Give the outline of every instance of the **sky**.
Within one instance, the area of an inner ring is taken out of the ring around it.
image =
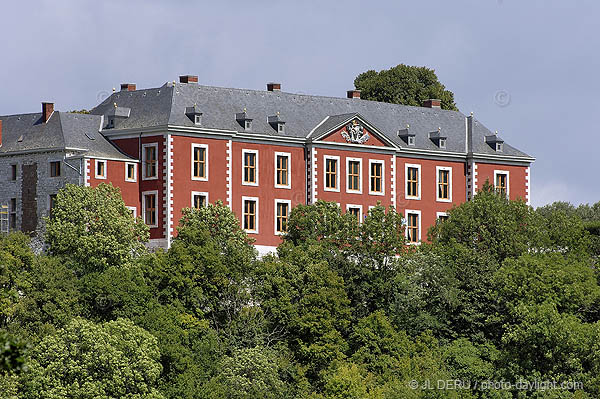
[[[597,32],[600,2],[577,0],[517,0],[341,1],[280,1],[94,0],[28,1],[3,3],[0,27],[0,115],[40,111],[41,101],[55,101],[57,110],[66,111],[93,107],[122,82],[136,83],[138,88],[157,87],[184,74],[199,75],[199,84],[264,90],[268,81],[282,82],[282,91],[308,94],[344,97],[358,74],[365,71],[387,69],[401,63],[432,68],[446,88],[454,92],[457,105],[464,114],[471,113],[492,131],[497,130],[505,141],[537,158],[531,170],[532,204],[538,206],[557,201],[568,201],[575,204],[600,202],[600,185],[598,181],[600,124],[600,36]]]

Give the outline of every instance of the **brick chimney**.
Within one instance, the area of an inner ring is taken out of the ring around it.
[[[360,99],[361,91],[359,90],[353,89],[355,90],[348,90],[347,93],[347,98],[355,98]]]
[[[49,120],[52,115],[54,111],[54,103],[44,102],[42,102],[42,118],[44,123],[45,123]]]
[[[121,91],[135,91],[136,89],[136,84],[132,83],[122,83],[121,86]]]
[[[270,82],[268,83],[267,84],[267,91],[272,91],[270,92],[277,91],[281,91],[281,85],[280,83]]]
[[[429,99],[423,101],[423,107],[432,108],[441,108],[441,100],[437,99]]]
[[[196,75],[182,75],[178,78],[180,79],[180,83],[198,83],[198,76]]]

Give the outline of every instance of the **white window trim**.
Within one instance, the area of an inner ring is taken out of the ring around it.
[[[438,202],[442,202],[451,203],[453,195],[452,194],[453,189],[452,178],[452,167],[446,167],[436,166],[436,201]],[[448,188],[449,194],[449,198],[447,199],[443,199],[439,197],[439,172],[441,171],[449,171],[449,176],[448,181],[449,185]]]
[[[363,216],[364,218],[363,211],[363,206],[358,204],[346,204],[346,213],[348,213],[350,208],[358,208],[359,210],[359,219],[358,217],[359,224],[363,222]]]
[[[510,172],[506,170],[494,170],[494,178],[493,185],[495,190],[497,178],[498,173],[499,174],[506,174],[506,196],[509,200],[510,196]]]
[[[149,143],[145,144],[142,144],[142,180],[158,180],[159,170],[159,162],[158,147],[158,143]],[[147,177],[146,174],[146,169],[147,171],[146,164],[146,151],[145,149],[149,147],[153,147],[155,148],[156,158],[156,175],[153,177]]]
[[[277,205],[281,203],[289,205],[288,206],[288,222],[291,210],[291,200],[275,199],[274,204],[275,202],[274,215],[274,234],[280,236],[285,234],[285,232],[278,232],[277,229]]]
[[[363,159],[361,158],[357,158],[347,157],[346,160],[346,180],[345,178],[346,193],[358,194],[362,194],[363,182],[363,166],[362,168],[363,163]],[[359,163],[359,190],[350,190],[348,187],[349,167],[349,163],[352,161],[358,161]]]
[[[96,180],[97,179],[107,179],[107,161],[105,160],[95,159],[94,172]],[[99,164],[102,163],[104,164],[104,169],[103,167],[104,173],[104,175],[98,175],[98,164]]]
[[[369,159],[369,183],[368,181],[369,189],[369,194],[372,195],[384,196],[385,194],[385,183],[386,179],[385,172],[385,161],[383,160],[377,160]],[[382,164],[381,187],[382,191],[381,192],[371,191],[371,184],[372,174],[371,176],[372,168],[372,164]]]
[[[325,155],[323,157],[323,191],[334,192],[340,192],[340,183],[341,165],[339,156]],[[336,161],[337,166],[336,177],[336,188],[330,188],[326,187],[326,170],[327,160],[332,160]]]
[[[191,199],[190,208],[194,209],[194,198],[196,195],[205,196],[206,198],[206,205],[210,204],[209,203],[209,196],[208,192],[204,192],[192,191],[191,194]]]
[[[158,228],[158,214],[159,216],[158,207],[159,203],[158,190],[154,190],[150,191],[146,191],[142,192],[142,219],[145,224],[146,216],[146,196],[154,194],[156,197],[156,207],[155,211],[156,215],[155,216],[156,224],[152,225],[146,225],[150,228]]]
[[[420,245],[422,237],[422,224],[421,211],[419,210],[415,210],[405,209],[405,237],[407,241],[408,244],[413,245]],[[418,241],[416,242],[408,242],[408,215],[410,214],[414,214],[418,215]]]
[[[421,181],[422,183],[421,174],[421,165],[419,164],[407,164],[409,163],[405,164],[405,176],[404,185],[405,199],[420,200],[421,198]],[[417,168],[418,170],[418,183],[417,188],[418,192],[418,196],[409,196],[408,193],[407,185],[408,179],[408,169],[410,168]]]
[[[137,163],[129,162],[125,162],[125,181],[128,182],[137,182]],[[134,166],[133,179],[128,178],[128,168],[131,164],[132,165]]]
[[[497,142],[496,143],[496,152],[503,152],[503,143]]]
[[[242,196],[241,220],[242,228],[242,229],[248,233],[257,234],[259,233],[259,198],[257,197],[252,197]],[[256,226],[255,230],[251,230],[245,229],[243,225],[244,223],[244,205],[246,200],[251,200],[256,202],[256,212],[255,216],[256,220],[255,221]]]
[[[191,180],[198,181],[208,181],[209,165],[209,155],[208,144],[191,143],[191,168],[190,170]],[[205,151],[205,177],[194,177],[194,153],[196,148],[203,148]]]
[[[442,217],[447,217],[450,215],[446,212],[436,212],[436,220],[439,220],[441,216]]]
[[[134,219],[137,218],[137,208],[132,206],[126,206],[126,208],[132,211],[132,214]]]
[[[197,126],[202,124],[202,115],[198,114],[194,114],[194,124],[197,125]]]
[[[291,153],[283,152],[275,152],[275,156],[274,161],[275,165],[274,172],[274,184],[275,188],[278,188],[291,189]],[[281,156],[287,157],[288,160],[287,165],[288,165],[287,172],[287,180],[288,184],[286,185],[281,185],[277,184],[277,159],[280,155]]]
[[[241,164],[242,168],[241,169],[242,173],[241,175],[242,185],[247,186],[259,186],[259,152],[258,150],[246,149],[242,149],[242,160]],[[251,153],[255,154],[255,183],[245,182],[244,180],[245,154],[248,154],[246,153]]]

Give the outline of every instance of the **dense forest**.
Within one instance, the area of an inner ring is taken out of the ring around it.
[[[362,224],[330,202],[296,207],[290,214],[287,233],[275,254],[260,258],[232,212],[220,203],[185,212],[170,250],[150,252],[144,246],[149,230],[125,208],[118,190],[106,184],[94,189],[69,185],[60,192],[45,228],[46,249],[40,255],[30,249],[30,238],[17,232],[0,238],[0,394],[1,398],[191,398],[384,398],[600,398],[600,288],[597,264],[600,253],[600,204],[576,207],[561,202],[535,209],[520,201],[508,201],[487,185],[473,200],[451,210],[448,219],[433,227],[422,245],[405,245],[403,217],[392,208],[373,207]]]

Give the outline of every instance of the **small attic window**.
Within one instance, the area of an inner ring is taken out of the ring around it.
[[[244,123],[244,128],[246,131],[250,131],[252,126],[252,120],[245,120]]]
[[[443,149],[447,148],[446,147],[446,139],[444,138],[440,138],[439,143],[439,147]]]
[[[283,133],[285,130],[285,125],[282,123],[278,123],[278,132]]]
[[[110,128],[114,128],[114,118],[109,118],[108,122],[108,126],[106,127]]]
[[[415,136],[408,136],[408,145],[410,146],[414,146],[415,144]]]
[[[501,142],[497,142],[496,145],[496,151],[498,152],[502,152],[503,150],[503,143]]]
[[[198,114],[194,115],[194,121],[195,125],[201,125],[202,120],[202,116],[201,114]]]

